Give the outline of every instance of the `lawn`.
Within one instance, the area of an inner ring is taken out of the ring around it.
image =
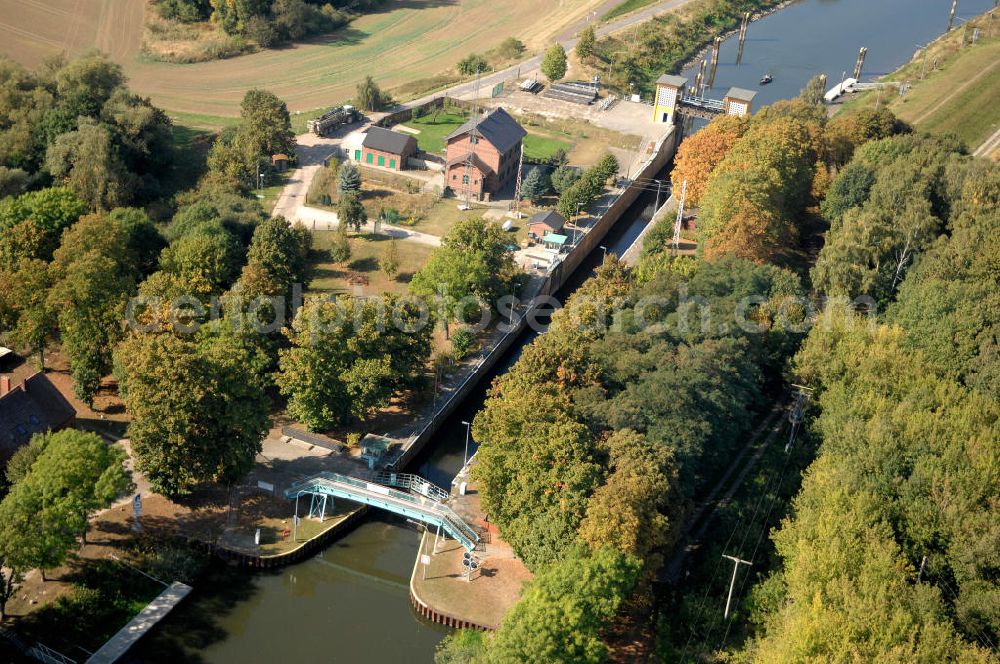
[[[350,237],[351,257],[346,265],[334,263],[330,257],[330,249],[335,231],[313,231],[313,249],[309,256],[313,272],[309,291],[339,294],[355,294],[358,288],[363,295],[386,293],[405,294],[412,275],[424,265],[433,250],[431,246],[409,241],[396,241],[400,267],[395,279],[391,279],[380,270],[379,261],[389,243],[387,236],[359,235]],[[347,276],[352,273],[364,276],[369,284],[356,287],[348,283]]]
[[[432,154],[443,155],[445,147],[445,138],[467,120],[468,116],[463,112],[452,109],[436,113],[432,112],[422,117],[410,120],[403,125],[421,132],[416,135],[420,149]],[[550,158],[560,149],[569,152],[574,145],[568,136],[564,139],[558,137],[551,132],[527,125],[528,136],[524,139],[525,161],[544,161]]]
[[[533,132],[529,132],[528,136],[524,138],[524,157],[526,162],[545,162],[561,150],[567,153],[572,149],[573,145],[567,141]]]
[[[410,127],[420,132],[416,137],[420,149],[431,154],[443,155],[445,146],[445,138],[466,121],[468,116],[463,111],[451,110],[442,110],[438,112],[431,112],[419,118],[414,118],[406,122],[405,126]]]
[[[601,20],[607,21],[624,15],[653,4],[657,0],[626,0],[603,15]]]
[[[271,173],[265,176],[264,186],[263,190],[256,190],[255,192],[260,201],[264,210],[269,214],[273,208],[278,198],[291,175],[292,170],[290,169],[283,173]]]
[[[436,204],[413,228],[417,231],[443,237],[458,221],[482,217],[486,210],[482,208],[474,208],[470,210],[458,210],[461,200],[454,198],[442,198]]]

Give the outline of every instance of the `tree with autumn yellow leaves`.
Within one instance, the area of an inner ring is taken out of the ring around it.
[[[797,236],[796,221],[808,202],[813,182],[816,157],[810,132],[802,122],[792,117],[779,116],[755,120],[712,172],[702,199],[698,221],[699,249],[709,260],[731,254],[759,263],[770,262],[782,248],[795,241]]]
[[[685,196],[686,206],[696,207],[704,193],[713,170],[723,159],[746,131],[749,123],[745,120],[735,116],[723,115],[717,117],[700,131],[685,139],[678,148],[675,159],[675,165],[671,173],[671,181],[675,190],[679,188],[682,182],[687,182]]]

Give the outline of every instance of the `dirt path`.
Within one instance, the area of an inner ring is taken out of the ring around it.
[[[1000,148],[1000,130],[998,130],[988,138],[977,148],[973,154],[973,156],[982,157],[989,157],[992,153]]]
[[[961,85],[954,88],[937,103],[916,118],[911,121],[911,124],[917,125],[932,115],[955,97],[960,94],[1000,64],[1000,60],[995,62],[981,70],[981,71]]]

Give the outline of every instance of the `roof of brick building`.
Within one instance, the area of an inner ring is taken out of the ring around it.
[[[473,118],[447,136],[447,142],[471,132],[474,126],[478,134],[484,138],[500,152],[505,153],[519,143],[528,134],[520,124],[502,108],[496,108],[480,119]]]
[[[408,150],[411,142],[415,143],[416,139],[412,136],[407,135],[376,126],[372,126],[365,135],[362,145],[366,148],[392,154],[402,155]]]

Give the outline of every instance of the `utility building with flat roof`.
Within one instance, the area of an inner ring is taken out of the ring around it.
[[[752,102],[757,93],[753,91],[736,87],[732,87],[726,94],[723,99],[723,107],[726,114],[740,117],[744,117],[752,113]]]

